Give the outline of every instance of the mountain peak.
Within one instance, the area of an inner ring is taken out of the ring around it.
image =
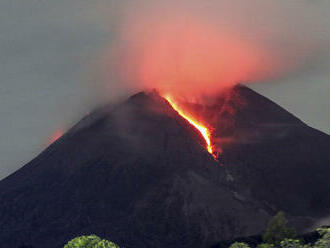
[[[316,217],[330,214],[330,200],[327,196],[330,188],[327,176],[330,172],[329,137],[308,127],[279,106],[244,86],[239,85],[222,94],[214,105],[195,108],[196,113],[202,116],[213,128],[213,142],[222,149],[221,158],[223,166],[206,151],[204,141],[199,132],[184,119],[157,92],[141,92],[118,104],[98,109],[83,119],[61,138],[20,170],[0,182],[0,224],[4,227],[0,233],[0,238],[4,248],[15,248],[28,242],[37,248],[58,248],[73,237],[83,233],[93,233],[111,240],[124,247],[161,247],[196,248],[207,247],[218,241],[261,232],[272,215],[282,209],[288,213],[290,221],[303,220],[308,224]]]

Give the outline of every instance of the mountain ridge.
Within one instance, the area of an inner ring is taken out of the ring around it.
[[[205,143],[199,132],[173,110],[166,100],[155,93],[138,93],[122,103],[97,110],[84,118],[53,144],[33,160],[15,173],[0,182],[0,219],[1,225],[0,238],[5,244],[4,248],[13,248],[24,243],[45,248],[59,247],[74,236],[94,233],[114,241],[124,247],[207,247],[221,240],[260,233],[272,215],[279,210],[287,211],[291,222],[298,227],[311,225],[320,210],[310,208],[309,203],[315,192],[326,192],[330,186],[324,175],[318,186],[313,181],[320,178],[319,173],[325,174],[330,170],[314,159],[314,149],[309,160],[317,162],[313,171],[293,173],[286,169],[291,160],[293,172],[299,168],[300,158],[291,159],[279,150],[277,160],[273,158],[274,146],[290,141],[299,145],[292,130],[284,124],[285,134],[280,137],[269,135],[274,129],[260,128],[260,124],[268,124],[274,117],[267,112],[273,109],[264,105],[272,104],[261,98],[243,85],[226,94],[227,99],[221,99],[213,105],[195,110],[206,118],[217,130],[215,142],[223,150],[220,156],[222,166],[205,150]],[[253,142],[222,142],[227,138],[240,139],[242,134],[248,133],[252,130],[267,137]],[[315,137],[304,124],[299,122],[297,131],[300,136],[307,134]],[[321,195],[322,214],[328,214],[330,204],[326,197]],[[310,191],[296,180],[313,177]],[[322,137],[320,146],[328,148],[328,137]],[[281,181],[281,176],[294,182],[291,190],[286,189],[292,185]],[[292,123],[294,119],[280,117],[281,123]],[[319,149],[325,163],[330,160],[323,150]],[[244,104],[237,104],[235,94],[242,98]],[[262,101],[258,115],[252,113]],[[216,126],[227,121],[234,126]],[[301,151],[293,146],[292,151],[295,156]],[[281,124],[274,132],[283,131]],[[307,145],[300,149],[313,149]],[[227,111],[217,112],[220,107]],[[281,203],[285,198],[288,206]],[[262,166],[262,162],[267,163],[268,167]],[[280,111],[280,116],[287,116]],[[281,167],[278,163],[286,165]]]

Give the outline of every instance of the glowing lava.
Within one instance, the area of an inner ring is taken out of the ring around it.
[[[185,119],[199,131],[204,139],[207,145],[207,150],[215,159],[216,157],[213,150],[213,148],[211,142],[211,135],[209,129],[199,122],[194,119],[190,114],[184,113],[185,112],[181,109],[179,107],[174,101],[171,96],[167,95],[163,98],[165,98],[173,108],[181,116]]]
[[[49,140],[49,144],[52,144],[53,143],[61,137],[63,136],[64,132],[63,130],[57,130],[52,136]]]

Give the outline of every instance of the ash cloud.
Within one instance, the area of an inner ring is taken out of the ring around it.
[[[187,94],[211,93],[239,82],[255,83],[274,81],[295,76],[317,68],[329,60],[330,50],[330,22],[326,9],[330,9],[330,3],[326,1],[319,1],[315,2],[298,0],[290,1],[264,1],[260,0],[244,1],[207,1],[195,0],[191,1],[183,0],[173,2],[139,0],[132,2],[124,2],[122,9],[123,14],[119,23],[119,31],[112,54],[118,63],[113,68],[107,67],[112,73],[117,75],[121,82],[129,87],[142,88],[155,88],[176,93],[180,95]]]
[[[0,5],[0,73],[1,77],[0,92],[0,112],[2,119],[0,133],[0,178],[13,172],[42,150],[50,137],[60,129],[64,131],[95,106],[145,88],[156,88],[163,85],[162,82],[150,83],[141,74],[140,47],[148,49],[145,42],[154,32],[169,37],[173,36],[169,25],[177,26],[174,34],[178,34],[187,25],[199,25],[192,35],[186,34],[186,40],[201,32],[207,40],[209,36],[217,40],[230,29],[230,35],[226,37],[225,47],[229,47],[228,42],[232,36],[244,49],[243,58],[262,50],[263,60],[272,65],[252,70],[248,68],[243,76],[239,77],[230,76],[228,79],[255,82],[277,82],[272,84],[258,84],[259,90],[281,103],[292,112],[302,116],[315,126],[329,131],[330,121],[328,116],[318,112],[319,106],[327,107],[330,103],[329,97],[330,59],[329,51],[330,19],[328,12],[330,5],[328,0],[309,1],[305,0],[279,0],[275,1],[253,0],[246,1],[202,0],[156,1],[142,0],[131,1],[125,0],[60,0],[56,1],[48,0],[1,0]],[[240,66],[245,65],[238,60],[243,55],[234,55],[232,60],[223,60],[223,66],[239,61]],[[212,65],[216,65],[212,56],[208,57],[207,49],[203,48],[203,56]],[[315,105],[306,105],[307,98],[316,99]],[[197,39],[193,44],[210,44],[206,41]],[[189,86],[174,89],[181,93],[185,89],[194,88]],[[209,75],[209,69],[203,69],[199,75]],[[158,78],[157,70],[153,69],[153,78]],[[210,80],[204,88],[212,86],[214,81]],[[235,71],[236,67],[227,67],[229,72]],[[138,57],[130,59],[138,51]],[[219,89],[216,84],[212,91]],[[163,28],[157,29],[159,22]],[[155,64],[160,63],[165,54]],[[189,55],[196,61],[196,56]],[[187,72],[188,77],[194,74]],[[154,64],[149,62],[143,65]]]

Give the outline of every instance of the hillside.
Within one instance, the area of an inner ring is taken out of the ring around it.
[[[140,93],[115,106],[106,106],[85,117],[62,137],[24,167],[0,182],[0,239],[5,248],[16,248],[24,243],[40,248],[57,248],[73,237],[84,234],[97,234],[128,248],[143,247],[208,247],[219,241],[260,233],[272,215],[281,209],[289,213],[290,221],[297,227],[308,227],[317,218],[330,214],[330,200],[325,193],[330,191],[330,156],[328,151],[330,147],[330,137],[309,127],[279,106],[244,86],[236,86],[217,98],[212,104],[205,106],[186,104],[213,126],[216,146],[223,149],[218,162],[204,149],[204,141],[197,130],[175,112],[168,102],[156,93]]]

